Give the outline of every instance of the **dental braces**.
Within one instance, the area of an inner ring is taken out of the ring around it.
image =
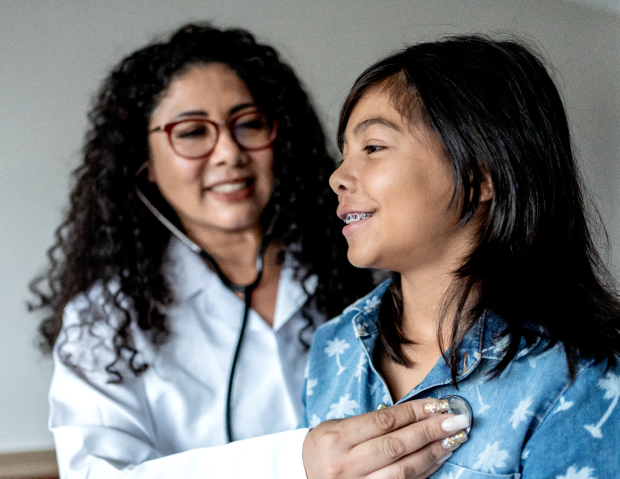
[[[351,214],[347,214],[347,215],[344,221],[347,225],[351,223],[359,221],[374,216],[374,213],[353,213]]]

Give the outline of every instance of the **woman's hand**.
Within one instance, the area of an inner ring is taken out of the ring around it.
[[[470,425],[466,417],[441,414],[441,403],[434,399],[423,399],[403,403],[398,405],[345,419],[325,421],[309,432],[303,446],[303,461],[308,479],[412,479],[425,478],[434,473],[456,448],[468,438],[463,430]]]

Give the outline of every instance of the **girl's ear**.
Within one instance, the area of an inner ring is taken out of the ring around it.
[[[482,203],[488,201],[492,198],[494,193],[493,184],[490,176],[488,172],[484,171],[483,174],[484,178],[480,185],[480,191],[479,202]]]

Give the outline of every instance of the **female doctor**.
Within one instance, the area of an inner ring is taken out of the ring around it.
[[[420,404],[348,420],[307,437],[308,429],[277,434],[297,426],[304,367],[314,329],[372,287],[370,275],[349,266],[327,179],[334,168],[317,118],[296,76],[271,47],[256,43],[250,33],[188,24],[165,42],[152,44],[123,59],[106,80],[89,117],[91,123],[68,214],[49,253],[51,265],[47,275],[33,282],[42,308],[50,313],[39,327],[45,344],[53,353],[55,369],[50,392],[50,427],[54,435],[62,478],[171,477],[305,477],[305,466],[323,476],[354,477],[375,473],[388,477],[406,470],[415,478],[443,455],[437,441],[445,436],[436,417],[423,422]],[[384,446],[395,441],[405,445],[394,454]]]

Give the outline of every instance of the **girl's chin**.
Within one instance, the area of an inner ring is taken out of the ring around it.
[[[381,268],[378,266],[376,266],[376,262],[371,259],[370,255],[359,252],[349,247],[347,255],[349,262],[355,267],[363,269],[368,268]]]

